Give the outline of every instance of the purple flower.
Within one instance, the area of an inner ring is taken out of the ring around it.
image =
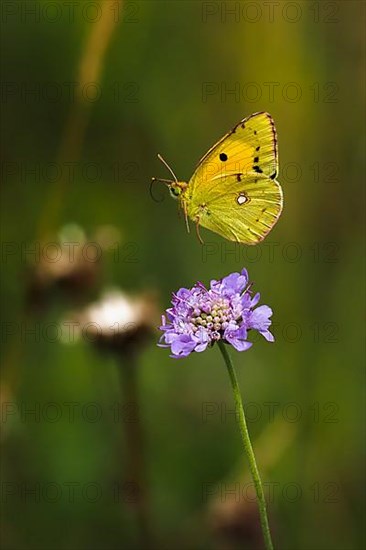
[[[249,330],[257,330],[268,342],[273,342],[274,338],[269,329],[271,323],[272,309],[265,305],[255,308],[260,299],[259,292],[253,296],[247,272],[244,268],[241,273],[233,273],[218,281],[212,280],[208,291],[200,281],[190,289],[182,288],[172,296],[172,307],[168,309],[163,317],[160,329],[163,333],[159,345],[163,347],[170,347],[173,358],[187,357],[192,351],[201,352],[213,344],[220,339],[231,345],[238,351],[245,351],[253,345],[247,339]]]

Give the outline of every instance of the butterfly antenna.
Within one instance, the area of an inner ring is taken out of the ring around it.
[[[168,164],[163,158],[160,154],[157,154],[158,158],[165,166],[171,174],[176,182],[178,182],[178,180],[176,176],[171,168]]]

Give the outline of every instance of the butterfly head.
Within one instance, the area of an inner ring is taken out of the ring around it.
[[[175,200],[180,199],[180,204],[183,208],[187,230],[189,233],[189,227],[187,209],[187,202],[184,196],[188,186],[188,182],[178,181],[178,180],[174,172],[160,154],[158,156],[159,160],[163,163],[173,177],[173,180],[161,179],[153,178],[151,184],[155,181],[159,181],[163,183],[168,186],[171,195]]]
[[[185,182],[178,181],[177,177],[171,168],[163,158],[160,154],[158,156],[159,160],[163,163],[173,177],[175,179],[171,180],[156,178],[151,179],[153,184],[154,181],[158,181],[168,186],[171,196],[175,199],[180,198],[186,189],[188,184]]]
[[[186,189],[188,184],[185,182],[174,181],[169,184],[169,189],[171,196],[175,199],[179,199]]]

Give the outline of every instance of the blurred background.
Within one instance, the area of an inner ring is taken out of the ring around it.
[[[363,323],[364,284],[363,196],[365,111],[364,104],[364,2],[97,1],[67,2],[38,2],[5,1],[2,6],[2,269],[2,470],[3,548],[12,549],[262,548],[248,467],[243,460],[228,376],[217,348],[175,362],[168,351],[157,347],[159,316],[170,303],[171,292],[199,280],[206,282],[246,267],[262,301],[273,308],[275,344],[257,338],[248,353],[233,353],[267,499],[276,548],[355,550],[363,547],[364,490]],[[151,177],[170,177],[156,155],[161,152],[181,180],[189,179],[200,156],[241,119],[262,109],[272,114],[278,131],[280,168],[278,179],[284,190],[283,216],[265,241],[256,247],[236,246],[203,229],[204,247],[193,233],[187,235],[183,219],[164,186],[148,191]]]

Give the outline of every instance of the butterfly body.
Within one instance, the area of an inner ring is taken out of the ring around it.
[[[186,215],[197,224],[217,233],[229,240],[249,244],[257,244],[265,237],[275,224],[281,214],[283,202],[282,189],[276,180],[278,168],[277,135],[272,117],[267,113],[257,113],[243,120],[209,150],[207,154],[202,158],[189,182],[170,181],[169,187],[172,196],[178,199]]]

